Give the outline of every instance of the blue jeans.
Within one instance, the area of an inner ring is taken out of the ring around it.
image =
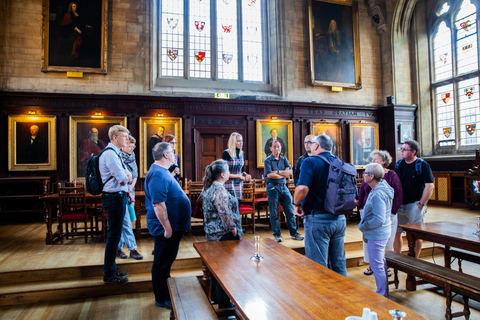
[[[346,267],[346,259],[344,247],[344,240],[346,228],[346,220],[345,215],[337,216],[327,213],[322,214],[318,213],[314,213],[305,216],[304,222],[305,240],[305,256],[326,267],[329,267],[334,271],[346,277],[347,276]]]
[[[121,238],[119,242],[117,250],[122,250],[124,242],[128,250],[136,250],[137,248],[135,237],[133,231],[132,223],[130,219],[130,214],[128,213],[128,209],[126,209],[126,213],[122,224],[122,229]]]
[[[116,265],[115,261],[116,257],[117,247],[120,240],[125,213],[127,200],[127,195],[124,193],[120,194],[116,194],[103,193],[102,196],[101,201],[107,215],[108,223],[107,237],[106,242],[104,258],[104,265],[103,269],[104,275],[106,278],[113,276],[116,272]]]
[[[268,183],[266,189],[269,207],[270,215],[270,220],[272,227],[273,231],[273,235],[281,235],[280,227],[278,219],[278,206],[280,201],[283,208],[286,218],[287,225],[291,236],[294,236],[297,232],[295,217],[293,209],[292,198],[291,194],[285,184],[281,185],[277,185]]]

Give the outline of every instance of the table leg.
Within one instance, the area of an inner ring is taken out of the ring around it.
[[[49,245],[53,243],[52,224],[52,210],[50,202],[49,204],[45,199],[44,204],[44,218],[46,225],[47,230],[46,233],[46,244]]]
[[[447,268],[451,268],[451,253],[450,246],[447,246],[446,244],[444,251],[444,266]]]
[[[203,260],[202,261],[202,269],[203,275],[202,280],[205,292],[209,300],[210,302],[211,300],[211,290],[212,282],[209,269],[208,268],[205,264]]]
[[[135,225],[135,237],[138,241],[141,237],[141,216],[140,212],[141,208],[141,204],[139,200],[138,199],[135,203],[134,207],[135,207],[136,220]]]
[[[407,236],[409,252],[408,255],[415,258],[416,256],[415,251],[416,237],[414,234],[407,232]],[[406,284],[406,289],[409,291],[415,291],[416,289],[416,280],[414,276],[412,275],[407,275]]]

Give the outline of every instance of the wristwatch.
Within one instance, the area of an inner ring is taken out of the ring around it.
[[[293,206],[298,206],[296,207],[301,206],[301,204],[297,204],[293,203]]]
[[[423,204],[420,202],[418,202],[419,205],[423,207],[427,204]]]

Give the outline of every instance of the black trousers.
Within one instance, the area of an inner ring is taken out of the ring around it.
[[[172,235],[168,240],[163,236],[155,236],[154,257],[152,268],[152,284],[156,302],[162,303],[166,300],[170,300],[167,282],[167,280],[170,276],[171,267],[176,258],[179,248],[179,244],[183,234],[183,231],[179,231],[173,230]]]
[[[226,308],[230,308],[231,306],[230,299],[216,279],[215,279],[213,275],[211,275],[212,283],[212,298],[214,302],[218,304],[218,308],[221,309]],[[230,232],[226,234],[220,239],[220,241],[235,240],[240,240],[239,235],[235,236]]]

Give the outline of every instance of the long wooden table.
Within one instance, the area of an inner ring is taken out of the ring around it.
[[[350,315],[361,316],[363,308],[367,307],[378,313],[378,319],[390,319],[389,310],[398,309],[406,311],[408,319],[426,319],[412,311],[330,270],[287,247],[277,243],[271,239],[260,239],[260,254],[266,259],[261,262],[254,262],[249,259],[255,252],[253,240],[210,242],[194,243],[194,247],[202,259],[204,276],[203,281],[208,295],[210,291],[210,272],[217,279],[237,309],[239,315],[244,319],[344,319]]]
[[[48,194],[39,198],[44,201],[44,217],[47,229],[46,234],[46,245],[52,244],[56,239],[60,237],[60,232],[58,226],[56,231],[52,233],[52,219],[53,213],[57,210],[57,206],[59,202],[58,194]],[[145,201],[145,195],[144,191],[135,191],[135,209],[137,217],[134,230],[136,238],[139,239],[142,231],[141,227],[140,210],[141,206]],[[86,199],[87,203],[92,204],[101,204],[101,195],[93,195],[87,192]]]
[[[406,231],[410,256],[415,257],[415,244],[417,239],[421,239],[445,245],[444,256],[444,263],[445,267],[450,268],[451,254],[451,247],[457,248],[473,252],[480,253],[480,238],[472,233],[476,230],[475,220],[471,225],[466,225],[449,221],[439,221],[437,222],[431,222],[415,224],[402,225],[402,228]],[[406,282],[406,286],[408,290],[412,291],[416,290],[416,282],[415,277],[408,275]]]

